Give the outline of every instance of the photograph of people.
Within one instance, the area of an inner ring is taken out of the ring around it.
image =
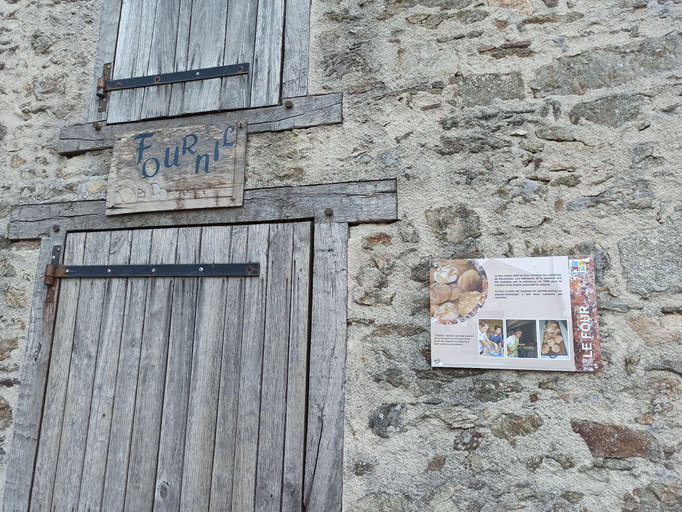
[[[519,341],[522,335],[522,330],[517,330],[507,337],[506,342],[506,348],[507,352],[505,356],[510,357],[518,358]]]
[[[504,357],[502,330],[500,324],[502,324],[502,320],[479,320],[478,345],[479,357]],[[493,330],[489,329],[491,325],[495,326]],[[496,332],[499,328],[499,333]]]
[[[506,336],[505,341],[506,349],[506,356],[516,358],[539,358],[537,327],[537,320],[506,320]]]

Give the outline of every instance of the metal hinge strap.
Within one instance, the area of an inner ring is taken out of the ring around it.
[[[91,265],[71,266],[47,265],[45,283],[50,284],[54,282],[54,278],[118,278],[151,277],[251,277],[258,276],[260,272],[260,263],[234,263],[230,264],[175,264],[153,265]]]
[[[101,98],[105,97],[107,93],[111,91],[165,85],[175,83],[243,75],[249,73],[249,63],[241,63],[237,64],[192,70],[130,78],[112,80],[109,78],[111,71],[111,64],[105,65],[109,67],[104,69],[102,77],[98,80],[97,95]]]

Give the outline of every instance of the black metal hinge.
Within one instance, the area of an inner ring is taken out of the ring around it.
[[[52,285],[55,278],[124,278],[147,277],[255,277],[260,275],[260,263],[232,263],[230,264],[176,264],[154,265],[106,265],[102,266],[94,265],[71,266],[47,265],[45,280],[46,285]]]
[[[155,86],[192,81],[243,75],[249,73],[250,63],[243,63],[192,70],[130,78],[111,80],[111,63],[106,63],[103,68],[103,75],[98,79],[96,95],[100,98],[99,112],[106,112],[108,101],[108,93],[112,91]]]

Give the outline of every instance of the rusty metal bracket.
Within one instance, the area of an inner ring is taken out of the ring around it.
[[[156,86],[193,81],[227,77],[249,74],[250,63],[240,63],[236,64],[169,73],[162,73],[155,75],[111,80],[111,63],[104,64],[102,77],[98,78],[96,95],[100,98],[99,111],[104,112],[107,108],[109,92],[113,91]]]
[[[107,63],[103,65],[103,71],[102,75],[98,80],[96,93],[99,98],[99,102],[98,109],[99,112],[107,112],[109,97],[106,90],[107,88],[106,83],[111,77],[111,63]]]
[[[61,255],[62,247],[58,245],[55,245],[52,250],[50,262],[46,267],[44,278],[44,283],[48,288],[46,296],[45,303],[52,303],[54,302],[56,287],[56,271],[61,261]]]

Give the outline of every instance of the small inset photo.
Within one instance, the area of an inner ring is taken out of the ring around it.
[[[479,357],[504,357],[504,344],[503,327],[504,323],[502,319],[481,319],[478,324],[479,329],[478,336],[478,343]]]
[[[566,320],[540,320],[539,329],[542,337],[541,356],[544,359],[570,359],[569,348],[568,329]]]
[[[538,359],[537,320],[506,320],[505,339],[505,349],[506,357],[515,358],[529,358]]]

